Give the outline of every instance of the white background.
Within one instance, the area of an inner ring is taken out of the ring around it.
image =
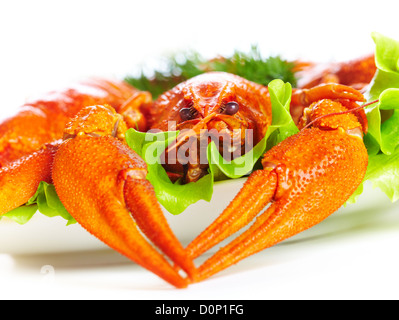
[[[375,49],[370,34],[373,30],[399,39],[397,19],[398,7],[397,1],[232,1],[122,1],[76,0],[62,1],[15,1],[0,1],[0,116],[4,117],[13,113],[27,98],[88,76],[122,77],[136,70],[141,64],[150,62],[167,53],[191,49],[197,50],[208,57],[218,54],[229,54],[235,49],[248,50],[252,44],[257,44],[265,56],[277,54],[289,59],[301,58],[313,61],[324,61],[349,59],[370,53]],[[312,232],[304,235],[309,241],[292,241],[266,251],[208,281],[181,291],[172,289],[145,271],[108,251],[66,253],[26,256],[15,256],[0,254],[0,298],[43,298],[210,299],[356,298],[397,298],[399,260],[397,250],[399,242],[399,219],[394,214],[398,206],[388,204],[380,205],[379,198],[373,191],[356,210],[356,218],[344,218],[338,228],[334,230],[334,218],[328,236],[312,238]],[[32,239],[27,234],[18,238],[28,246]],[[52,265],[54,272],[46,273],[46,265]],[[186,219],[186,230],[190,230],[190,220]],[[342,233],[342,225],[348,225]],[[366,208],[363,217],[361,208]],[[323,225],[328,230],[327,220]]]

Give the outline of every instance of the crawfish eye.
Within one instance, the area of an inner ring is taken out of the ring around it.
[[[239,109],[239,104],[237,102],[233,101],[227,103],[222,107],[221,112],[222,113],[228,115],[233,115],[237,113]]]
[[[182,121],[186,121],[192,119],[196,114],[196,110],[193,108],[183,108],[181,109],[180,109],[179,113]]]

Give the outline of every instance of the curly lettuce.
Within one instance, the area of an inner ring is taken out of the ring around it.
[[[369,164],[364,181],[370,181],[374,187],[378,187],[394,202],[399,199],[399,42],[375,32],[371,35],[376,45],[375,56],[377,70],[375,75],[369,86],[365,96],[369,102],[378,100],[378,102],[366,108],[366,112],[369,124],[369,130],[364,139],[369,155]],[[363,190],[363,183],[350,199],[350,203],[355,202]]]

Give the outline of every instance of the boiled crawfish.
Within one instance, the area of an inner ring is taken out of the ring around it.
[[[25,203],[35,192],[40,180],[53,183],[62,202],[71,215],[87,230],[113,248],[179,288],[186,287],[190,282],[202,280],[250,255],[273,245],[316,224],[338,209],[361,183],[367,169],[367,153],[362,140],[363,133],[367,131],[367,119],[356,103],[365,101],[362,94],[351,87],[330,83],[306,89],[294,89],[291,110],[301,131],[268,151],[262,159],[263,170],[254,171],[235,198],[219,217],[184,250],[168,226],[151,185],[145,178],[147,173],[144,161],[124,143],[124,135],[127,128],[171,130],[190,128],[195,134],[204,129],[215,129],[230,137],[239,132],[240,146],[245,144],[248,129],[253,129],[254,144],[261,140],[271,122],[271,104],[267,88],[234,75],[223,73],[206,73],[181,84],[162,95],[153,104],[148,93],[139,91],[125,84],[99,80],[86,85],[84,90],[70,89],[26,105],[20,113],[2,123],[0,127],[3,137],[0,142],[1,156],[0,182],[3,190],[0,200],[0,215]],[[197,269],[194,265],[194,259],[256,218],[255,223],[234,241],[219,251]],[[185,182],[196,181],[207,172],[207,164],[189,164],[164,165],[167,169],[183,177]],[[173,265],[150,245],[149,240],[172,260]],[[180,148],[187,136],[183,136],[175,143],[175,148]],[[29,122],[37,130],[22,130]],[[168,121],[174,121],[175,127],[168,127]],[[179,273],[180,268],[186,272],[187,278]],[[269,204],[265,212],[256,217]]]
[[[3,122],[0,128],[10,136],[20,135],[20,140],[31,139],[42,143],[19,150],[21,146],[3,138],[2,147],[6,152],[0,172],[1,195],[0,214],[3,214],[27,202],[35,193],[40,181],[53,183],[62,202],[66,208],[83,227],[108,245],[177,287],[186,287],[188,283],[164,257],[150,245],[141,232],[156,245],[163,249],[173,262],[189,274],[193,274],[194,266],[169,228],[150,183],[145,180],[146,172],[146,165],[142,159],[125,144],[124,137],[128,123],[134,120],[134,128],[146,124],[140,110],[148,101],[148,94],[140,92],[122,83],[116,83],[103,80],[96,80],[87,85],[57,93],[55,100],[39,100],[31,103],[15,116]],[[45,127],[31,133],[32,137],[24,135],[22,124],[29,120]],[[52,126],[51,122],[54,110],[60,112],[58,120],[64,122],[64,129],[60,132],[57,126]],[[13,161],[17,154],[22,156]],[[19,126],[10,126],[11,122]],[[129,213],[133,213],[134,221]],[[102,106],[95,103],[107,104]],[[115,109],[122,113],[116,113]]]

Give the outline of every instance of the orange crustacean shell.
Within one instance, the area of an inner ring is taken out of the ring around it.
[[[317,224],[339,208],[357,188],[365,175],[368,159],[362,136],[367,130],[367,119],[363,110],[357,108],[357,103],[365,101],[363,95],[352,87],[328,82],[326,74],[337,74],[337,78],[346,80],[346,65],[340,69],[323,71],[324,78],[317,77],[318,85],[293,90],[291,112],[297,114],[295,121],[301,131],[285,140],[264,154],[262,162],[263,168],[252,173],[241,190],[218,218],[184,249],[168,225],[151,184],[146,178],[147,166],[142,158],[125,144],[124,135],[127,129],[133,127],[142,131],[150,129],[173,130],[185,128],[194,129],[195,133],[202,129],[217,129],[231,133],[235,129],[244,130],[253,129],[254,144],[261,140],[272,122],[272,112],[268,88],[231,74],[220,72],[209,72],[189,80],[166,92],[153,102],[149,93],[137,90],[124,83],[98,79],[86,82],[62,91],[58,91],[24,105],[18,114],[0,123],[0,185],[4,191],[0,197],[0,215],[25,203],[35,192],[40,181],[54,183],[57,193],[68,212],[89,232],[111,247],[178,288],[186,288],[190,283],[203,280],[241,260]],[[196,258],[249,223],[254,220],[253,225],[241,235],[221,249],[197,268],[193,262]],[[179,164],[173,166],[164,167],[179,174],[191,172]],[[183,120],[181,111],[184,107],[192,111],[193,118]],[[225,105],[233,102],[236,109],[230,114],[224,114]],[[354,68],[359,71],[366,62]],[[269,204],[264,212],[258,215]]]

